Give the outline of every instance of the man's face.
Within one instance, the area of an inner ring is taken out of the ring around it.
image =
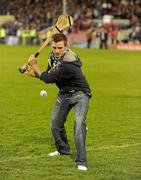
[[[51,42],[53,53],[54,53],[56,57],[60,57],[63,56],[65,51],[66,47],[64,43],[64,41],[60,41],[56,43],[57,42],[52,41],[52,44]]]

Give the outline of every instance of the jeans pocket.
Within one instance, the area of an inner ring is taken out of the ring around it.
[[[82,93],[81,91],[76,91],[78,92],[75,92],[71,98],[71,101],[74,103],[76,103],[81,99]]]

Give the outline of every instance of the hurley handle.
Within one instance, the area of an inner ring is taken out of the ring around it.
[[[34,56],[35,56],[35,58],[41,53],[37,52]]]

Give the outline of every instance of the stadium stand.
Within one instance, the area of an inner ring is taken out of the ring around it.
[[[119,1],[109,0],[67,0],[66,12],[74,17],[74,24],[72,28],[67,32],[71,42],[76,45],[84,47],[105,48],[115,47],[117,43],[118,44],[124,44],[128,43],[135,44],[141,44],[141,0],[117,0]],[[5,42],[9,41],[9,37],[13,36],[13,41],[17,42],[22,45],[31,44],[40,44],[46,37],[46,35],[41,35],[40,31],[49,27],[54,23],[58,15],[62,14],[62,1],[54,0],[51,1],[47,0],[16,0],[10,1],[0,0],[0,15],[12,15],[16,18],[14,23],[6,23],[0,27],[0,36],[1,42]],[[88,46],[88,35],[91,31],[91,37],[92,39],[90,44]],[[6,36],[5,38],[1,37],[1,32],[5,30]],[[105,45],[101,45],[104,41]]]

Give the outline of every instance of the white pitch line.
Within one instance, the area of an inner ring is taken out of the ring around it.
[[[88,148],[87,151],[97,151],[102,150],[117,149],[127,148],[130,147],[141,146],[141,143],[137,143],[133,144],[128,144],[113,146],[113,145],[105,147],[107,146],[104,147],[94,148]],[[17,157],[6,159],[0,160],[0,163],[2,163],[10,161],[15,161],[26,160],[30,159],[28,160],[33,159],[34,159],[38,158],[36,159],[40,158],[49,157],[49,155],[47,154],[41,154],[43,155],[28,156],[21,157]]]
[[[43,154],[41,155],[29,156],[17,157],[6,159],[0,160],[0,164],[1,163],[9,161],[14,161],[22,160],[26,160],[30,159],[28,160],[33,159],[43,158],[48,156],[48,154]]]
[[[94,149],[88,148],[87,151],[92,151],[97,150],[95,151],[102,150],[115,149],[119,149],[126,148],[130,147],[139,146],[141,145],[141,143],[137,143],[133,144],[128,144],[113,146],[115,145],[107,146],[108,147],[104,146],[106,147],[92,148]]]

